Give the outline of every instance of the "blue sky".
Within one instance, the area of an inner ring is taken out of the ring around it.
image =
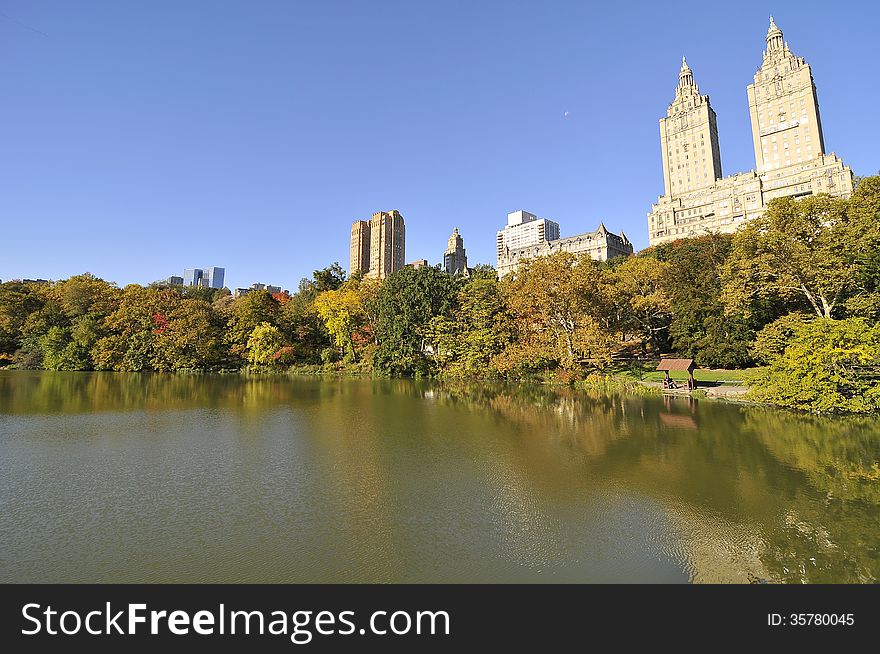
[[[400,209],[407,224],[407,258],[438,262],[454,225],[462,232],[471,263],[494,263],[494,239],[508,212],[521,208],[560,222],[563,237],[595,228],[601,219],[612,230],[624,229],[638,249],[647,246],[646,213],[663,189],[657,123],[673,96],[682,53],[717,112],[724,174],[754,168],[745,88],[759,65],[770,12],[794,51],[811,63],[818,90],[826,147],[842,156],[858,175],[880,170],[878,3],[848,4],[845,11],[830,11],[827,3],[775,1],[719,7],[707,2],[642,3],[530,2],[148,1],[92,1],[0,0],[0,279],[27,277],[60,278],[86,271],[123,284],[151,282],[194,266],[225,266],[230,287],[260,281],[295,288],[299,279],[336,260],[347,268],[350,223],[379,210]]]

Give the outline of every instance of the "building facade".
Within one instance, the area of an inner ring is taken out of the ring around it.
[[[354,274],[358,271],[365,273],[369,270],[370,264],[370,221],[358,220],[353,223],[351,230],[350,253],[350,265],[349,272],[350,276]]]
[[[350,245],[350,274],[360,271],[369,277],[384,278],[404,267],[405,255],[405,225],[403,217],[396,209],[389,212],[378,212],[373,214],[370,221],[355,221],[352,226]]]
[[[404,267],[405,263],[405,224],[402,216],[396,209],[389,212],[378,212],[373,214],[370,226],[370,268],[367,272],[367,276],[380,278],[384,278]]]
[[[689,66],[683,61],[675,98],[660,121],[661,144],[664,175],[664,192],[648,215],[649,241],[651,245],[714,232],[734,232],[743,222],[763,214],[769,201],[777,197],[797,197],[819,193],[848,198],[853,189],[853,173],[834,153],[826,153],[815,86],[809,65],[790,51],[781,31],[771,18],[761,65],[747,89],[757,170],[722,177],[717,128],[708,95],[701,95]]]
[[[499,257],[497,271],[499,278],[515,271],[523,261],[538,257],[551,255],[561,251],[569,252],[576,255],[588,254],[594,261],[604,261],[619,256],[628,256],[633,254],[633,246],[622,230],[619,235],[608,231],[602,222],[596,231],[588,232],[574,236],[541,241],[528,246],[506,250],[503,257]]]
[[[510,250],[537,244],[546,241],[559,239],[559,225],[553,221],[547,219],[539,218],[534,214],[521,210],[508,213],[506,226],[497,232],[496,243],[496,249],[499,272],[503,260]]]
[[[181,283],[184,286],[189,286],[219,289],[224,288],[225,269],[218,267],[209,267],[204,269],[185,269]],[[172,277],[167,281],[172,285],[177,282],[173,280],[181,279],[177,277]]]
[[[203,269],[185,269],[183,276],[183,280],[182,284],[185,286],[200,286],[203,274]]]
[[[457,228],[455,228],[449,238],[446,250],[444,254],[444,268],[447,273],[452,275],[459,274],[467,275],[468,271],[466,250],[463,245],[463,239],[460,235]]]

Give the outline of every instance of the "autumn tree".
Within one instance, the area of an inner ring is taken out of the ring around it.
[[[832,318],[841,310],[847,297],[857,290],[860,276],[859,266],[852,253],[859,251],[859,240],[868,234],[869,226],[849,213],[847,201],[821,195],[801,199],[779,198],[772,200],[764,214],[745,223],[734,237],[731,251],[723,272],[724,287],[722,295],[729,313],[740,313],[748,317],[755,306],[779,299],[794,308],[804,300],[816,315],[823,318]]]
[[[251,292],[236,299],[230,307],[226,333],[226,340],[233,356],[243,356],[247,348],[247,344],[255,328],[263,323],[278,326],[282,306],[265,289]]]
[[[323,322],[343,357],[353,361],[357,361],[357,355],[354,339],[355,333],[362,327],[366,320],[366,316],[361,303],[361,298],[354,283],[348,282],[337,289],[321,292],[314,300],[313,307]]]
[[[246,345],[246,358],[249,363],[258,366],[266,366],[274,364],[277,360],[276,355],[284,345],[284,337],[281,331],[275,326],[267,322],[263,322],[254,327]]]
[[[426,339],[442,374],[453,376],[485,376],[493,374],[492,359],[503,352],[513,339],[513,325],[493,268],[477,270],[459,286],[452,311],[433,317],[426,327]]]
[[[669,263],[646,257],[631,257],[610,269],[609,274],[611,287],[608,302],[615,306],[617,328],[626,333],[635,334],[641,341],[644,347],[648,344],[656,353],[665,350],[669,342],[668,332],[671,320],[672,303],[664,285],[672,268]]]
[[[601,367],[610,362],[617,343],[614,311],[611,303],[607,277],[587,255],[579,257],[567,252],[558,253],[524,262],[517,271],[502,280],[502,294],[513,318],[516,339],[494,361],[501,371],[508,372],[558,366],[567,371],[574,371],[585,365]]]

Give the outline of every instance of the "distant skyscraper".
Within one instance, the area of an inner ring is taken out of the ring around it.
[[[211,267],[204,269],[185,269],[182,284],[186,286],[204,287],[218,289],[223,288],[224,284],[225,269],[218,267]]]
[[[397,210],[374,213],[370,221],[355,221],[352,226],[350,245],[350,274],[360,270],[370,277],[384,278],[404,267],[405,253],[405,226],[403,217]]]
[[[209,267],[204,270],[203,275],[203,281],[202,285],[209,288],[217,289],[221,289],[224,285],[225,269],[220,267]]]
[[[403,217],[396,209],[389,212],[378,212],[373,214],[370,224],[370,269],[366,275],[373,277],[384,278],[404,267],[405,255],[405,226]]]
[[[364,273],[368,272],[370,268],[370,254],[371,250],[370,241],[370,221],[359,220],[352,223],[350,249],[350,263],[349,276],[353,275],[355,272],[360,271]]]
[[[203,269],[185,269],[183,276],[183,286],[200,286],[203,274]]]
[[[463,245],[463,239],[459,234],[458,229],[455,227],[452,233],[448,240],[448,244],[444,256],[444,267],[447,273],[452,274],[467,274],[468,269],[466,251]]]

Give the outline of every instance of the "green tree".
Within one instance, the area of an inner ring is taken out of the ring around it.
[[[611,285],[609,300],[616,305],[618,327],[627,333],[635,334],[640,338],[644,349],[647,344],[656,352],[664,351],[669,343],[668,333],[671,317],[671,301],[666,291],[664,283],[669,275],[670,264],[655,259],[644,257],[629,257],[609,270]]]
[[[158,338],[168,326],[170,314],[185,300],[175,290],[144,287],[133,284],[122,289],[118,308],[104,320],[104,324],[107,334],[98,340],[92,349],[92,358],[97,369],[124,371],[153,370],[157,355],[156,346]]]
[[[493,373],[492,360],[503,352],[513,339],[513,324],[505,305],[500,286],[493,269],[477,271],[461,285],[457,293],[454,308],[447,313],[433,317],[426,327],[426,339],[442,374],[453,376],[485,376]]]
[[[816,315],[823,318],[833,318],[848,296],[858,289],[859,269],[852,253],[860,246],[858,242],[869,230],[868,226],[853,220],[847,209],[847,201],[820,195],[801,199],[779,198],[772,201],[763,215],[744,224],[734,237],[732,248],[723,275],[724,283],[723,298],[729,310],[749,316],[754,304],[776,299],[789,303],[795,308],[805,300]]]
[[[170,309],[162,326],[153,330],[153,354],[151,360],[151,367],[156,370],[167,371],[190,369],[204,369],[216,366],[224,361],[226,352],[223,341],[223,325],[222,320],[209,303],[198,299],[186,299]]]
[[[29,316],[44,306],[46,299],[44,295],[39,292],[39,285],[20,282],[7,282],[0,284],[0,365],[11,362],[15,354],[22,346],[22,329]]]
[[[385,372],[395,374],[432,374],[435,364],[426,348],[427,327],[432,318],[446,313],[453,306],[456,288],[456,279],[437,268],[428,266],[416,269],[407,267],[389,276],[380,287],[376,295],[377,322],[375,334],[378,345],[373,356],[375,367]]]
[[[795,327],[792,338],[783,353],[772,359],[765,375],[756,380],[749,392],[753,399],[796,409],[824,413],[867,413],[880,409],[880,326],[861,319],[838,320],[818,318]]]
[[[230,309],[230,317],[227,325],[226,338],[233,356],[243,356],[247,348],[247,344],[255,328],[263,323],[267,323],[274,326],[278,325],[281,312],[281,306],[267,290],[260,290],[251,292],[235,300]]]
[[[284,336],[278,328],[267,322],[262,322],[254,328],[247,342],[246,357],[249,363],[259,366],[266,366],[273,365],[277,359],[276,355],[284,345]]]

